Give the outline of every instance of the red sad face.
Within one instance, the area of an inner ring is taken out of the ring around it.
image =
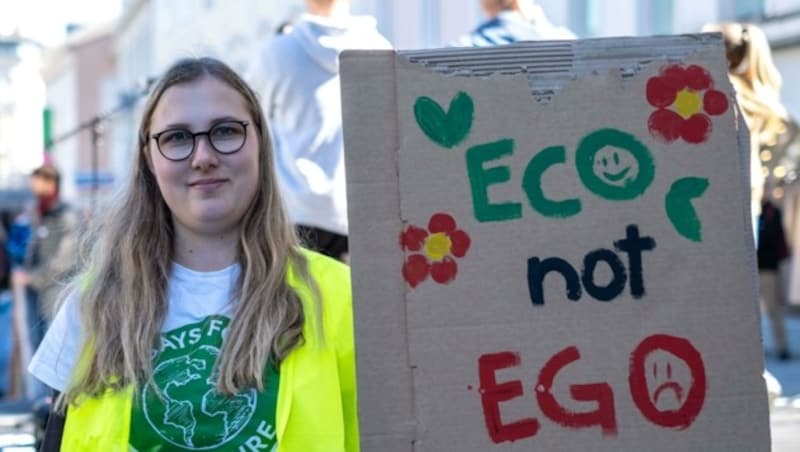
[[[675,410],[681,407],[685,399],[691,383],[691,374],[685,362],[671,353],[663,350],[656,350],[645,359],[645,369],[647,369],[647,385],[652,403],[661,411]]]
[[[659,426],[680,430],[688,428],[695,420],[702,410],[706,396],[707,380],[703,358],[698,350],[688,339],[664,334],[654,334],[644,339],[631,354],[629,384],[634,403],[647,420]]]

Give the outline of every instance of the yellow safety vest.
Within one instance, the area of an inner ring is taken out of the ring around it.
[[[303,250],[308,261],[311,277],[317,281],[322,299],[325,342],[320,344],[314,329],[316,318],[310,288],[289,269],[286,281],[298,294],[303,304],[306,322],[303,328],[304,343],[294,349],[281,363],[276,414],[278,448],[279,452],[359,452],[352,304],[349,270],[344,264],[311,251]],[[85,397],[76,405],[69,405],[62,441],[61,451],[74,452],[94,451],[125,452],[129,450],[130,422],[133,398],[133,388],[128,387],[119,391],[107,393],[97,398]]]

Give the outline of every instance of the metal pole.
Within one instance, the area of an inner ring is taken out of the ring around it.
[[[93,214],[96,206],[99,185],[99,143],[101,135],[101,122],[102,118],[96,117],[92,120],[91,129],[91,183],[90,210]]]

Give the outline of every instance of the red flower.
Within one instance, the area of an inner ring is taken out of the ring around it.
[[[680,65],[669,65],[661,69],[661,74],[648,80],[646,88],[646,96],[649,103],[658,109],[651,114],[648,121],[649,130],[654,137],[668,143],[680,138],[689,143],[700,143],[706,141],[712,129],[712,123],[709,115],[722,115],[728,108],[728,99],[724,93],[713,89],[713,81],[710,74],[702,67],[693,64],[685,68]]]
[[[404,251],[421,252],[409,254],[402,268],[403,277],[412,288],[416,287],[430,275],[435,282],[446,285],[455,279],[457,272],[457,265],[453,257],[460,258],[465,257],[472,239],[463,231],[458,229],[455,221],[452,216],[444,213],[436,213],[430,219],[427,230],[409,224],[400,235],[400,246]]]

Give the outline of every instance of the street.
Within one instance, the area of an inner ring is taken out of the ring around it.
[[[32,416],[29,412],[29,404],[13,402],[0,402],[0,452],[31,452],[35,450],[33,446],[34,442]]]
[[[772,452],[792,452],[800,450],[800,312],[796,308],[791,315],[787,315],[787,333],[791,351],[793,355],[791,360],[783,362],[778,360],[771,351],[772,347],[772,336],[767,323],[762,316],[762,327],[764,331],[764,347],[766,351],[766,367],[780,383],[782,387],[782,396],[774,401],[771,414]]]

